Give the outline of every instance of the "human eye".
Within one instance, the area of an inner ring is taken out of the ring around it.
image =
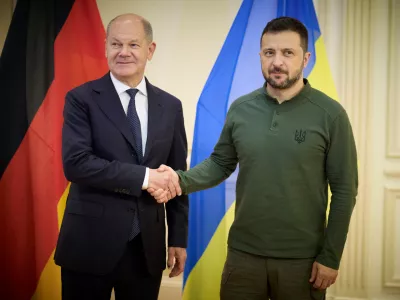
[[[274,51],[270,50],[266,50],[265,52],[264,50],[264,55],[268,57],[273,56],[274,55]]]
[[[294,54],[295,53],[291,50],[285,50],[284,53],[285,56],[293,56]]]

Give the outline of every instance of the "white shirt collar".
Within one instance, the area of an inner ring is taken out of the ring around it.
[[[127,92],[125,91],[132,88],[125,84],[120,81],[110,72],[110,76],[114,86],[118,94],[119,95],[120,95],[124,92]],[[144,75],[142,79],[140,82],[137,86],[136,89],[138,89],[140,93],[141,93],[146,96],[147,96],[147,90],[146,83]]]

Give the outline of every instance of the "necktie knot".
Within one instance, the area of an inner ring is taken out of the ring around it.
[[[130,89],[126,90],[126,91],[131,98],[134,99],[136,95],[139,90],[137,89]]]

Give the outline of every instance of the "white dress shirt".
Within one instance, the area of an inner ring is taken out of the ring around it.
[[[143,156],[145,155],[145,151],[147,139],[148,129],[148,100],[146,82],[144,76],[140,83],[135,87],[138,91],[135,97],[135,104],[137,113],[140,121],[141,127],[142,144]],[[131,89],[129,86],[116,79],[114,75],[110,72],[111,79],[119,97],[123,108],[126,115],[127,113],[130,97],[126,90]],[[146,168],[145,178],[141,189],[147,189],[148,185],[149,175],[149,168]]]

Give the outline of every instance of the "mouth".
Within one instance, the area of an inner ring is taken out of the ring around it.
[[[286,73],[285,72],[277,71],[270,71],[269,74],[274,75],[286,75]]]
[[[279,80],[285,78],[283,77],[287,74],[281,73],[270,73],[270,76],[274,78]]]
[[[123,65],[132,64],[132,62],[115,62],[118,64]]]

